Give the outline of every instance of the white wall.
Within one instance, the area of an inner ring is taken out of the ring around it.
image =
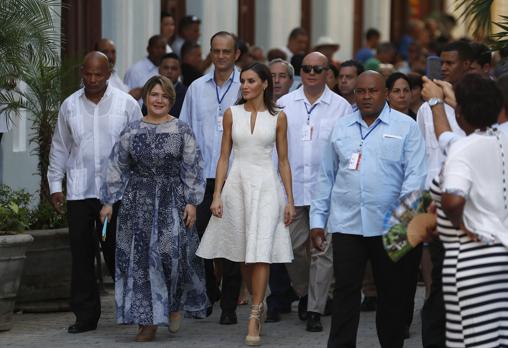
[[[195,15],[201,19],[201,34],[200,43],[202,47],[203,55],[207,55],[210,49],[209,40],[217,31],[228,31],[237,34],[238,20],[238,0],[187,0],[186,7],[187,13],[190,15]]]
[[[371,28],[375,28],[381,32],[381,41],[390,41],[390,22],[391,18],[390,14],[391,6],[391,0],[364,0],[363,6],[364,10],[363,26],[362,39],[367,29]]]
[[[102,36],[113,40],[116,44],[117,54],[116,69],[122,79],[129,66],[147,55],[146,49],[149,37],[160,33],[160,0],[147,0],[143,1],[135,0],[102,0]]]
[[[340,61],[344,61],[352,58],[353,54],[353,38],[354,0],[314,0],[312,3],[312,28],[311,49],[321,36],[328,36],[341,45],[339,51],[335,53],[334,58]]]
[[[264,48],[265,52],[272,48],[284,47],[287,43],[287,39],[290,32],[293,28],[300,26],[301,14],[301,4],[299,0],[256,0],[255,28],[255,39],[258,46]]]

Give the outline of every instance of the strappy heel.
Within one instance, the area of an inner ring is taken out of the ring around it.
[[[258,325],[258,334],[257,336],[253,336],[247,335],[245,338],[245,344],[248,346],[257,346],[261,345],[261,337],[260,339],[261,331],[261,318],[263,314],[263,303],[261,303],[257,305],[251,305],[251,312],[249,317],[249,321],[252,319],[256,320]]]

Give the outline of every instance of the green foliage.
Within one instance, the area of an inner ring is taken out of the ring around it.
[[[10,234],[22,232],[29,227],[30,221],[30,210],[29,206],[31,199],[30,194],[23,190],[19,190],[15,191],[5,185],[0,185],[0,234]]]
[[[23,232],[27,229],[49,229],[67,227],[66,215],[61,215],[56,212],[48,201],[43,201],[37,205],[34,209],[31,209],[30,204],[33,200],[32,196],[24,190],[13,190],[6,185],[0,185],[0,234],[10,234]]]
[[[468,28],[471,28],[474,37],[479,40],[484,39],[492,33],[491,7],[495,0],[461,0],[457,2],[456,8],[461,11],[460,18],[463,18]]]
[[[58,228],[67,227],[67,223],[66,214],[58,214],[51,205],[48,201],[42,201],[35,209],[31,211],[30,222],[30,229],[53,229]],[[64,210],[66,209],[66,206],[63,206]]]

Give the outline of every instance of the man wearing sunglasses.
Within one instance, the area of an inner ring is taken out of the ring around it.
[[[320,317],[324,312],[333,275],[331,244],[326,245],[323,250],[311,249],[309,239],[309,207],[320,164],[322,149],[339,117],[346,115],[352,112],[351,106],[345,99],[331,91],[326,84],[326,77],[329,64],[328,59],[322,54],[318,52],[312,52],[305,56],[300,71],[302,82],[302,86],[296,90],[280,98],[277,104],[284,108],[288,122],[288,151],[293,177],[293,188],[296,210],[296,216],[294,221],[290,226],[290,232],[295,260],[287,266],[289,275],[295,291],[300,297],[299,310],[299,319],[307,321],[307,331],[315,332],[322,331]]]

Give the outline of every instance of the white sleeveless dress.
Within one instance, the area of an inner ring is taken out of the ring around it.
[[[225,258],[236,262],[255,263],[259,262],[268,263],[290,263],[293,258],[292,247],[288,229],[284,224],[284,210],[286,201],[282,186],[274,166],[272,157],[276,136],[276,127],[278,115],[271,115],[268,111],[258,112],[253,133],[251,134],[250,113],[245,110],[244,105],[231,106],[232,116],[233,163],[222,191],[223,217],[219,218],[212,216],[196,253],[200,257],[208,259],[219,258]]]

